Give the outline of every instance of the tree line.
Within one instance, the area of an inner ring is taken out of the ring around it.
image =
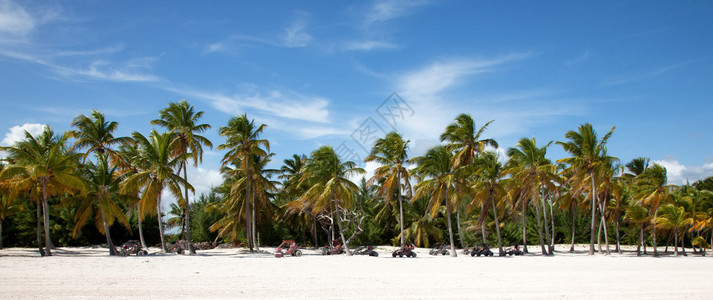
[[[138,237],[143,247],[157,244],[166,253],[168,243],[186,239],[190,254],[195,254],[194,242],[231,243],[258,252],[260,245],[273,245],[286,238],[317,247],[342,245],[350,256],[350,246],[372,244],[404,246],[407,242],[423,247],[445,241],[454,250],[476,244],[496,245],[503,256],[505,244],[522,244],[528,253],[528,242],[539,246],[542,255],[552,255],[558,244],[589,243],[589,254],[599,253],[621,252],[621,244],[637,244],[637,254],[648,254],[647,246],[653,247],[653,255],[659,255],[657,246],[673,244],[676,256],[680,245],[701,252],[713,242],[713,177],[679,186],[668,184],[666,169],[642,156],[625,163],[608,153],[606,143],[613,137],[615,126],[601,137],[588,122],[566,133],[562,140],[538,144],[535,138],[522,138],[500,158],[495,150],[499,143],[483,135],[493,120],[478,127],[470,114],[461,114],[442,131],[439,144],[420,156],[410,157],[410,141],[393,131],[375,141],[365,161],[379,165],[368,179],[356,162],[342,159],[331,146],[322,146],[307,155],[297,154],[284,160],[280,170],[268,167],[275,154],[270,151],[270,141],[261,137],[267,127],[243,115],[233,117],[217,131],[225,140],[215,148],[224,152],[220,170],[224,182],[197,198],[187,175],[187,166],[202,164],[204,147],[213,148],[213,142],[201,135],[212,127],[201,123],[202,114],[185,100],[167,105],[151,123],[163,131],[151,130],[147,136],[137,131],[126,137],[115,137],[118,122],[108,121],[100,111],[74,117],[71,130],[57,135],[49,126],[36,136],[26,132],[25,139],[2,149],[7,154],[0,166],[0,248],[5,240],[14,246],[35,246],[41,255],[50,255],[53,246],[107,243],[111,255],[118,254],[114,242]],[[548,148],[561,146],[570,156],[553,162],[547,156]],[[166,213],[162,209],[166,191],[177,200]],[[166,234],[167,228],[178,228],[178,234]]]

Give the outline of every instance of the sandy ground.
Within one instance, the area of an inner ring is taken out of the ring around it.
[[[302,257],[276,258],[267,253],[249,254],[241,249],[219,249],[200,251],[194,256],[156,253],[158,249],[151,248],[149,256],[110,257],[106,248],[58,248],[52,257],[39,257],[36,249],[14,248],[0,250],[0,299],[29,298],[168,298],[173,299],[226,298],[292,299],[296,298],[359,299],[468,299],[494,298],[498,299],[609,298],[709,299],[713,291],[713,257],[694,255],[689,251],[689,257],[636,257],[632,251],[621,254],[586,256],[586,245],[578,245],[576,253],[556,252],[555,256],[530,255],[517,257],[471,257],[460,252],[457,258],[428,255],[428,249],[417,249],[418,258],[392,258],[390,252],[393,247],[378,247],[380,257],[358,256],[323,256],[314,250],[305,249]],[[559,251],[570,248],[558,245]],[[271,252],[275,248],[263,248]]]

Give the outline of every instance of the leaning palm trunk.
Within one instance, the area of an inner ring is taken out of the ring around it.
[[[591,213],[592,213],[591,217],[590,240],[590,244],[589,255],[593,255],[595,251],[594,244],[595,237],[596,215],[596,200],[597,198],[595,181],[593,171],[590,171],[589,173],[591,180],[591,185],[592,189],[591,194],[591,203],[592,201],[591,209]]]
[[[193,255],[196,254],[195,249],[192,242],[190,228],[190,207],[188,190],[188,186],[186,185],[184,186],[185,200],[185,229],[184,234],[185,232],[185,238],[188,244],[189,249],[189,255]],[[188,182],[187,177],[187,170],[185,162],[183,164],[183,173],[185,182]]]
[[[162,193],[160,190],[158,194],[157,209],[157,213],[159,232],[160,236],[161,248],[164,253],[168,252],[165,242],[164,238],[163,225],[161,218],[162,214],[161,209],[161,203]]]
[[[143,214],[139,211],[140,209],[138,205],[137,204],[137,209],[136,207],[137,213],[138,226],[140,241],[141,245],[143,249],[147,249],[148,248],[145,242],[145,241],[142,228],[142,224]]]
[[[251,219],[252,223],[251,228],[252,239],[256,250],[259,251],[259,240],[257,234],[256,212],[256,203],[254,203],[255,196],[253,195],[252,200],[253,198],[253,202],[251,206],[252,210],[252,214]]]
[[[676,229],[674,232],[674,250],[675,256],[678,256],[678,232]]]
[[[486,216],[483,215],[483,219],[481,223],[481,233],[483,242],[483,246],[487,244],[487,238],[485,226],[486,220]],[[481,206],[481,211],[485,211],[486,206],[485,208],[486,203],[483,203],[482,208]]]
[[[341,220],[339,209],[339,207],[336,201],[337,200],[333,198],[336,213],[337,223],[341,240],[343,241],[344,249],[347,257],[348,256],[352,256],[352,253],[350,252],[348,244],[346,239],[345,238]]]
[[[465,240],[462,234],[461,228],[460,215],[460,205],[457,205],[456,209],[457,215],[457,227],[459,239],[460,239],[461,246],[464,250],[466,248],[465,244]],[[484,231],[484,225],[483,227],[483,233]],[[484,241],[485,243],[485,238]]]
[[[536,203],[535,206],[536,216],[538,235],[541,246],[542,253],[543,255],[547,255],[547,253],[546,249],[544,245],[544,241],[542,233],[542,228],[540,211],[539,207]]]
[[[404,240],[404,219],[403,214],[404,216],[403,207],[403,201],[401,193],[402,193],[401,188],[401,180],[400,173],[397,173],[398,189],[398,195],[399,207],[400,219],[399,223],[400,227],[400,246],[403,247],[405,243]]]
[[[42,180],[42,196],[43,198],[42,203],[43,207],[44,223],[45,243],[45,256],[52,256],[50,248],[51,248],[51,242],[49,228],[49,212],[47,200],[47,180]]]
[[[601,203],[599,204],[601,216],[601,222],[603,226],[605,243],[606,245],[606,249],[607,255],[610,255],[610,247],[608,239],[608,235],[605,217],[605,213],[603,205]]]
[[[616,250],[618,254],[621,254],[620,241],[620,222],[619,218],[617,218],[616,223]]]
[[[105,236],[107,240],[107,244],[109,248],[110,256],[114,256],[118,254],[114,245],[112,241],[110,233],[110,229],[107,223],[106,218],[106,217],[103,211],[101,211],[103,226],[105,232]]]
[[[502,240],[500,231],[499,227],[499,223],[497,211],[497,208],[494,200],[491,201],[492,205],[493,213],[495,222],[496,232],[498,241],[499,255],[499,256],[503,256],[506,254],[505,253],[502,246]]]
[[[451,215],[449,207],[448,199],[446,196],[446,209],[448,225],[449,234],[450,242],[450,256],[452,257],[456,257],[457,255],[456,251],[455,246],[451,221]]]

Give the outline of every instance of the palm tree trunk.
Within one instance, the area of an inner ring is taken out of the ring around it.
[[[400,227],[400,245],[403,249],[405,243],[404,240],[404,231],[403,202],[402,195],[401,182],[401,178],[399,173],[397,173],[398,191],[398,195],[400,219],[399,223]]]
[[[105,236],[107,240],[107,244],[109,249],[110,256],[114,256],[118,254],[116,249],[112,241],[110,233],[110,229],[107,223],[106,218],[106,217],[103,211],[101,211],[103,226],[105,232]]]
[[[678,256],[678,232],[676,231],[674,231],[674,249],[675,256]]]
[[[552,200],[548,198],[548,202],[550,210],[550,219],[552,228],[551,231],[551,241],[549,246],[548,247],[548,251],[550,255],[554,255],[555,245],[555,227],[553,209],[553,205]]]
[[[574,252],[575,237],[576,221],[576,205],[574,204],[570,204],[572,205],[570,209],[572,218],[571,246],[569,252]]]
[[[505,253],[502,246],[502,240],[500,231],[499,227],[499,223],[497,211],[497,207],[495,204],[495,200],[491,198],[491,201],[493,212],[495,223],[497,238],[498,240],[499,256],[503,256],[506,254]]]
[[[315,214],[310,213],[310,215],[312,218],[311,234],[313,239],[314,247],[318,247],[318,243],[317,226],[317,221],[316,216],[313,215]]]
[[[641,226],[641,230],[642,236],[641,241],[642,239],[643,254],[646,255],[647,253],[647,247],[646,242],[643,236],[643,232],[644,223],[642,223]]]
[[[2,249],[2,226],[3,220],[0,220],[0,249]]]
[[[481,207],[481,214],[483,221],[482,219],[481,226],[481,233],[482,237],[483,245],[486,245],[487,243],[487,238],[485,226],[487,216],[482,214],[482,212],[485,212],[486,208],[486,203],[483,203]]]
[[[140,241],[141,245],[143,249],[148,249],[147,245],[146,245],[143,233],[142,226],[142,222],[143,216],[139,211],[140,209],[138,204],[136,210],[137,210],[137,214],[138,226]]]
[[[466,248],[465,244],[465,240],[462,234],[461,227],[460,215],[460,211],[461,209],[459,204],[457,203],[456,211],[457,213],[457,226],[458,234],[460,241],[460,242],[462,249],[465,249]]]
[[[527,243],[526,238],[526,220],[527,216],[526,213],[527,203],[523,203],[522,216],[522,224],[523,244],[523,251],[524,253],[528,253]]]
[[[542,253],[543,255],[547,255],[547,253],[546,249],[544,245],[544,241],[542,233],[541,215],[539,209],[539,205],[535,204],[536,217],[537,223],[538,236],[540,241]]]
[[[640,227],[640,232],[639,241],[637,247],[637,256],[641,256],[641,248],[643,244],[643,222]]]
[[[591,210],[591,217],[590,240],[590,244],[589,255],[593,255],[595,251],[594,244],[595,237],[596,203],[596,198],[597,198],[595,181],[593,171],[588,171],[591,179],[591,185],[592,189],[591,194],[591,203],[592,201]]]
[[[44,256],[44,250],[42,246],[42,241],[41,243],[42,235],[41,231],[42,223],[42,218],[41,213],[42,209],[42,205],[40,201],[36,201],[36,223],[37,245],[41,256]]]
[[[256,198],[253,194],[252,200],[253,198],[253,203],[251,203],[252,214],[251,219],[252,222],[251,229],[252,238],[256,251],[259,251],[259,240],[257,237],[257,233],[256,212],[256,207],[255,198]]]
[[[601,245],[602,228],[602,224],[601,219],[598,226],[597,236],[597,240],[598,250],[600,254],[604,252],[603,251]]]
[[[246,223],[245,228],[245,232],[246,238],[248,242],[249,249],[251,253],[254,252],[251,232],[250,209],[250,202],[251,190],[250,192],[251,184],[251,171],[249,163],[249,155],[244,155],[243,159],[245,159],[246,184],[245,203],[245,221]]]
[[[653,245],[654,255],[655,257],[659,256],[657,251],[656,232],[656,221],[658,209],[658,204],[655,208],[654,212],[653,227],[652,233],[653,235]]]
[[[49,228],[49,212],[47,200],[47,179],[42,180],[42,195],[43,199],[42,200],[44,220],[45,242],[45,256],[52,256],[50,248],[51,248],[51,242]]]
[[[541,201],[544,225],[545,233],[545,240],[548,241],[547,249],[547,253],[542,253],[545,254],[550,254],[550,250],[551,248],[549,244],[550,239],[551,241],[550,235],[549,224],[548,220],[547,211],[545,204],[546,199],[544,198],[546,197],[544,191],[543,192]]]
[[[669,232],[669,236],[668,234],[665,250],[665,254],[668,254],[668,250],[670,243],[671,238],[671,234]]]
[[[185,213],[185,238],[188,244],[189,249],[188,250],[189,255],[193,255],[196,254],[195,248],[193,246],[190,229],[190,206],[188,190],[188,185],[184,186],[185,202],[186,207],[184,211]],[[183,169],[184,181],[187,182],[187,170],[185,160],[183,163]]]
[[[620,243],[620,222],[619,218],[617,218],[616,223],[616,250],[618,254],[621,254]]]
[[[445,193],[446,209],[447,219],[448,223],[448,227],[450,243],[450,248],[449,255],[452,257],[457,257],[454,241],[451,218],[450,207],[448,200],[447,193],[448,192]]]
[[[681,245],[682,255],[684,256],[688,256],[685,249],[685,231],[681,236]],[[695,249],[694,247],[693,249]]]
[[[336,197],[333,197],[334,204],[336,213],[337,223],[341,240],[342,240],[346,255],[347,256],[352,256],[352,253],[350,252],[348,244],[346,239],[345,238],[343,229],[339,210],[339,206],[338,206],[336,201]]]
[[[605,213],[604,208],[602,204],[599,204],[601,216],[601,221],[603,225],[604,235],[605,242],[607,255],[610,255],[610,248],[608,240],[608,235],[605,217]]]
[[[163,224],[161,218],[162,215],[161,206],[162,191],[160,189],[158,193],[157,208],[157,213],[159,232],[160,236],[161,248],[163,253],[167,253],[168,251],[165,242],[163,228]],[[159,187],[160,187],[164,185],[160,184]]]

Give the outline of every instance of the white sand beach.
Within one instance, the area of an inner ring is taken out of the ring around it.
[[[558,252],[552,257],[533,255],[514,257],[473,257],[460,253],[457,258],[428,255],[428,249],[417,249],[418,258],[391,258],[390,247],[378,247],[380,257],[358,256],[323,256],[314,250],[305,249],[302,257],[275,258],[270,254],[247,254],[243,249],[217,249],[200,251],[194,256],[156,253],[158,249],[151,248],[150,256],[110,257],[105,248],[58,248],[52,257],[39,257],[36,249],[12,248],[0,250],[0,298],[20,299],[39,298],[159,298],[182,299],[207,298],[261,298],[287,299],[298,298],[363,299],[385,298],[392,299],[441,299],[486,298],[509,299],[636,298],[657,299],[708,298],[713,291],[710,281],[713,276],[713,256],[689,256],[637,257],[632,253],[586,256],[586,245],[578,245],[576,253]]]

